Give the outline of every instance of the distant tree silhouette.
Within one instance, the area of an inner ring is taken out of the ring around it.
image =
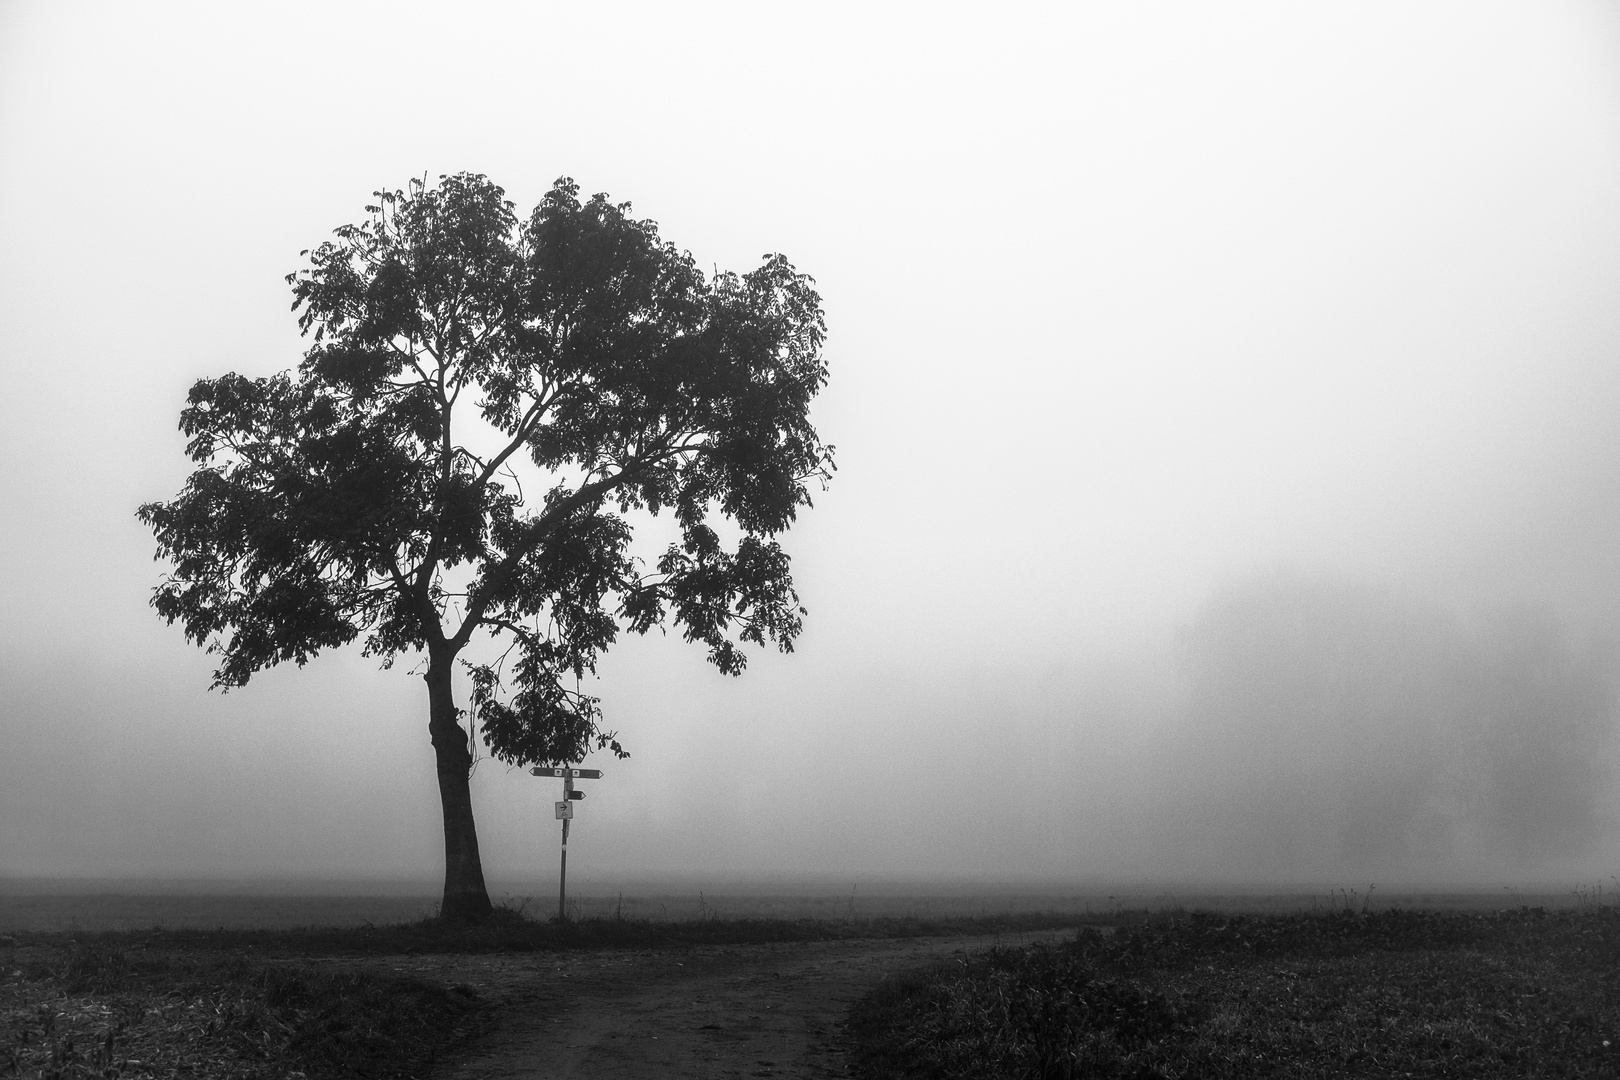
[[[495,640],[494,659],[470,662],[471,710],[494,757],[514,764],[578,762],[592,747],[626,754],[580,682],[623,629],[641,633],[672,620],[726,674],[744,669],[740,641],[791,649],[803,616],[778,535],[810,501],[807,483],[830,478],[833,456],[808,419],[809,404],[826,381],[823,313],[812,281],[776,254],[751,273],[704,277],[691,258],[602,194],[581,202],[575,182],[561,178],[524,222],[499,188],[480,175],[461,174],[378,194],[363,223],[340,228],[289,281],[310,346],[296,372],[253,380],[231,373],[194,384],[179,422],[197,467],[176,499],[139,508],[173,570],[153,592],[156,611],[220,659],[213,686],[240,687],[257,671],[361,639],[366,656],[422,658],[445,826],[444,917],[477,918],[489,912],[470,797],[471,737],[452,695],[452,669],[478,634]],[[657,514],[670,509],[681,535],[649,569],[628,555],[633,510]],[[725,545],[715,527],[728,519],[737,543]]]

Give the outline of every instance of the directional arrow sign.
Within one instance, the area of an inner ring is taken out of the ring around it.
[[[537,776],[563,777],[567,778],[590,779],[601,778],[602,770],[566,767],[531,767],[531,774]]]

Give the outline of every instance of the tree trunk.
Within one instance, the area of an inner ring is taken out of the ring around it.
[[[453,701],[451,680],[453,656],[430,655],[426,676],[430,702],[430,733],[435,753],[443,813],[445,852],[445,881],[440,917],[449,920],[477,920],[488,916],[492,909],[482,871],[470,793],[469,773],[472,761],[468,733],[457,723],[458,713]]]

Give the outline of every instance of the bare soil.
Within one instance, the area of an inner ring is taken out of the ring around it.
[[[456,1080],[558,1080],[751,1077],[822,1078],[846,1076],[841,1028],[847,1007],[888,973],[987,948],[1071,937],[1071,930],[992,935],[699,947],[650,951],[609,950],[589,952],[397,957],[363,963],[442,982],[472,986],[499,1010],[499,1028],[448,1074]]]

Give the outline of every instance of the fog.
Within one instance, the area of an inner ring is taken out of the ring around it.
[[[302,349],[283,276],[382,187],[462,169],[488,173],[525,212],[558,175],[629,201],[702,265],[745,270],[776,249],[816,278],[828,312],[830,383],[812,416],[839,454],[835,481],[784,539],[809,616],[794,655],[757,653],[743,678],[724,679],[676,635],[621,640],[592,688],[633,757],[603,762],[574,823],[570,877],[588,888],[639,880],[1000,881],[1318,885],[1579,883],[1620,868],[1620,746],[1614,738],[1620,592],[1620,14],[1602,3],[1099,4],[776,11],[715,5],[291,5],[255,12],[212,6],[12,3],[0,7],[0,372],[0,875],[433,880],[443,854],[423,686],[405,662],[386,672],[348,649],[211,694],[211,661],[147,607],[162,570],[134,508],[177,492],[188,471],[175,421],[191,382],[229,370],[260,376],[296,365]],[[491,883],[544,878],[556,861],[555,785],[484,759],[473,777],[480,838]]]

